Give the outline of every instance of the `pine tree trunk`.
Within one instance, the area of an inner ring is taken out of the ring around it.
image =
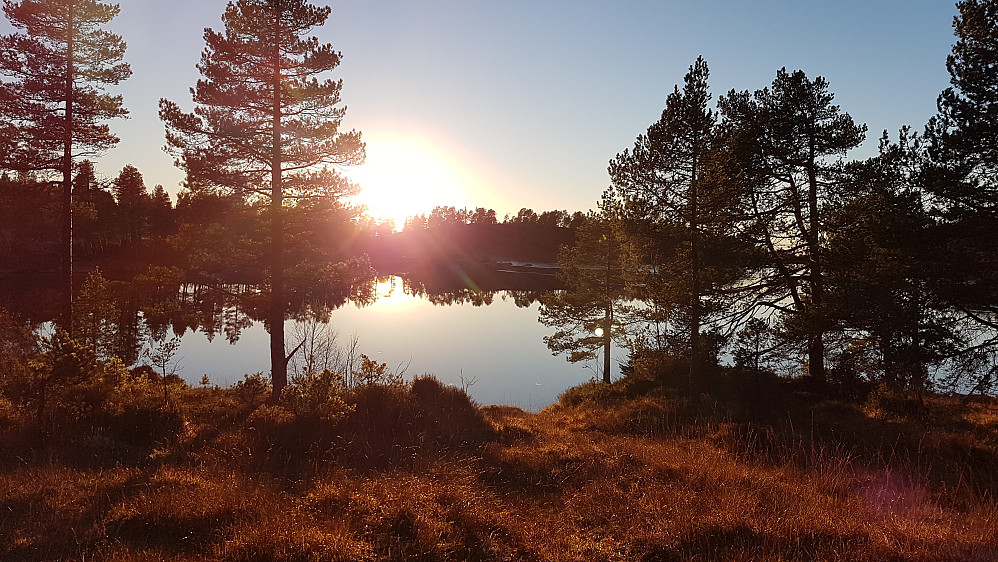
[[[607,225],[606,241],[605,292],[604,296],[605,300],[605,310],[603,332],[603,349],[604,353],[603,370],[603,382],[607,384],[611,383],[611,331],[613,323],[613,296],[611,290],[611,274],[613,250],[613,241],[609,223]]]
[[[690,221],[689,225],[691,269],[690,329],[690,356],[689,383],[691,391],[701,377],[702,348],[700,333],[701,324],[700,293],[699,287],[700,283],[700,261],[699,257],[700,249],[699,231],[698,224],[699,219],[698,198],[697,158],[694,154],[692,162],[692,171],[690,183]]]
[[[818,184],[816,170],[816,150],[812,138],[810,150],[808,172],[809,187],[808,192],[808,200],[810,223],[806,239],[809,246],[809,286],[812,306],[817,315],[812,315],[810,327],[811,332],[808,343],[808,377],[819,386],[824,386],[826,382],[826,373],[824,359],[824,346],[823,335],[825,328],[825,313],[822,309],[823,303],[823,284],[819,226],[818,191]]]
[[[61,285],[63,294],[62,301],[62,327],[71,337],[73,333],[73,260],[72,181],[72,167],[74,92],[74,2],[67,2],[67,45],[65,91],[65,107],[63,139],[64,148],[62,167],[62,203],[60,244],[61,252]]]
[[[279,34],[280,14],[275,14],[274,60],[272,123],[273,133],[271,163],[271,202],[270,206],[271,220],[271,296],[269,316],[270,331],[272,398],[276,402],[287,383],[287,359],[285,345],[284,320],[285,307],[283,258],[284,247],[282,172],[281,123],[282,112],[281,107],[280,32]]]
[[[605,316],[603,336],[603,352],[604,357],[603,366],[603,382],[607,384],[611,383],[611,330],[613,319],[612,305],[608,304],[605,312]]]

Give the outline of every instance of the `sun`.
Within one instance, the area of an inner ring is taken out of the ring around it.
[[[431,211],[435,206],[454,206],[460,208],[469,206],[466,190],[459,165],[451,160],[446,153],[424,139],[412,136],[394,136],[383,138],[366,139],[367,153],[366,163],[349,171],[349,178],[360,185],[361,191],[355,202],[367,206],[369,215],[380,220],[394,220],[397,229],[401,229],[407,217]]]

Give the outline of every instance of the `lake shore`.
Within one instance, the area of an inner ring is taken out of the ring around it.
[[[33,560],[100,558],[106,560],[461,560],[992,560],[998,553],[998,508],[995,503],[998,432],[998,402],[976,402],[958,410],[956,398],[932,398],[924,415],[905,417],[888,411],[889,402],[860,407],[807,396],[784,382],[759,383],[755,392],[711,392],[691,401],[663,388],[628,398],[626,381],[608,390],[583,384],[537,415],[504,405],[478,408],[460,391],[423,378],[408,384],[371,387],[343,397],[347,408],[336,423],[307,422],[267,406],[248,384],[230,388],[171,388],[171,407],[155,407],[162,385],[148,395],[147,431],[160,434],[142,437],[135,425],[122,434],[110,428],[96,434],[76,429],[30,442],[6,408],[0,443],[5,451],[1,481],[0,559]]]

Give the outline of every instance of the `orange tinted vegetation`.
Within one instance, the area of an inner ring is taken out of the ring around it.
[[[738,401],[715,396],[686,401],[661,390],[631,398],[606,396],[533,414],[509,407],[473,408],[462,391],[422,378],[419,382],[345,390],[342,411],[333,431],[294,422],[294,416],[274,414],[235,389],[176,389],[174,408],[186,418],[183,431],[150,447],[141,460],[98,449],[126,446],[107,438],[82,453],[28,442],[16,423],[3,426],[4,465],[0,475],[0,560],[102,559],[107,560],[910,560],[994,560],[998,555],[998,509],[994,504],[998,405],[935,400],[918,420],[870,417],[859,407],[798,397],[775,384],[767,390],[769,412],[748,415]],[[18,420],[8,402],[6,420]]]

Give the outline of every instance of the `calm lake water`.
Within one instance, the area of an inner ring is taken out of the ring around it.
[[[554,332],[538,322],[538,303],[518,308],[511,294],[503,292],[495,294],[490,304],[478,306],[467,304],[437,305],[424,298],[404,294],[402,279],[392,278],[378,284],[378,299],[364,308],[349,304],[331,313],[330,327],[337,332],[340,346],[345,347],[353,334],[359,339],[358,351],[394,369],[407,366],[405,379],[430,373],[445,383],[460,386],[462,381],[476,381],[467,390],[480,405],[505,404],[536,411],[556,401],[559,394],[569,387],[587,381],[594,376],[595,364],[570,363],[562,356],[553,356],[543,342],[543,337]],[[269,372],[269,337],[261,323],[244,330],[236,344],[229,344],[223,336],[216,336],[210,343],[202,332],[186,332],[181,341],[179,374],[194,386],[206,373],[213,384],[225,386],[242,379],[244,373]],[[288,321],[286,328],[290,346],[293,323]],[[616,349],[613,363],[624,358],[624,353]]]

